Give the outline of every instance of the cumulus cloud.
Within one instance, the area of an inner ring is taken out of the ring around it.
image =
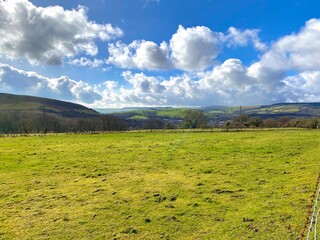
[[[162,42],[159,47],[155,43],[148,41],[143,41],[139,43],[138,44],[138,45],[135,57],[134,56],[134,61],[137,66],[137,68],[142,69],[167,69],[170,67],[170,63],[168,59],[168,45],[164,42]]]
[[[248,69],[249,75],[263,82],[268,83],[269,86],[273,88],[277,86],[283,86],[284,81],[282,80],[291,72],[296,72],[301,73],[311,71],[318,71],[320,68],[320,63],[318,60],[320,57],[320,19],[312,19],[305,23],[305,26],[297,33],[285,36],[274,42],[268,51],[262,55],[259,61],[251,65]]]
[[[286,61],[289,67],[304,71],[307,70],[316,70],[320,68],[320,30],[320,19],[312,19],[307,21],[305,26],[301,29],[299,33],[286,36],[277,41],[272,47],[271,51],[280,55],[283,57],[284,61]]]
[[[310,19],[298,32],[283,37],[275,41],[261,56],[259,60],[248,66],[244,65],[240,59],[228,59],[222,63],[215,65],[212,69],[201,71],[185,73],[165,79],[159,77],[153,79],[153,85],[162,86],[162,90],[157,93],[150,91],[141,98],[142,94],[138,91],[134,90],[140,88],[131,79],[136,77],[136,75],[130,74],[126,76],[126,81],[132,84],[122,91],[122,93],[130,93],[130,100],[136,104],[155,105],[187,105],[191,106],[226,105],[247,105],[266,104],[278,102],[301,102],[320,101],[320,51],[320,19]],[[233,31],[233,36],[228,38],[227,42],[240,45],[246,45],[251,41],[254,43],[257,32],[239,32]],[[143,74],[140,74],[140,84],[145,79],[151,78]],[[125,104],[125,99],[122,99],[122,104]],[[266,50],[262,46],[259,50]]]
[[[255,29],[247,29],[243,31],[241,31],[233,27],[228,28],[228,33],[225,38],[228,46],[246,46],[250,44],[248,43],[252,43],[255,48],[260,51],[265,51],[268,47],[262,42],[258,36],[259,30]]]
[[[131,68],[136,68],[136,65],[134,64],[133,57],[134,53],[132,52],[135,51],[134,46],[137,45],[133,43],[129,45],[124,44],[120,41],[116,42],[118,43],[112,43],[108,45],[108,49],[109,53],[108,63],[113,64],[118,67],[130,69]]]
[[[202,80],[204,84],[204,88],[212,88],[212,87],[224,89],[230,89],[235,88],[239,90],[244,90],[250,86],[255,83],[254,79],[248,75],[248,70],[239,59],[229,59],[220,65],[215,67],[213,70],[206,73],[201,76]]]
[[[133,74],[129,71],[127,71],[122,74],[125,80],[130,83],[135,91],[141,93],[153,93],[157,94],[163,92],[165,89],[165,87],[159,83],[159,81],[154,77],[147,77],[145,74],[141,73]]]
[[[165,79],[161,77],[151,77],[142,73],[134,74],[130,72],[126,72],[122,75],[130,85],[122,86],[116,98],[110,98],[109,103],[116,104],[116,100],[122,106],[129,104],[137,106],[146,105],[178,105],[197,106],[220,105],[247,105],[266,104],[278,102],[287,102],[320,101],[320,73],[319,62],[311,60],[307,63],[298,60],[301,58],[309,59],[309,54],[317,59],[320,44],[309,43],[311,41],[318,42],[318,36],[320,29],[317,27],[320,20],[310,20],[306,24],[298,33],[292,34],[279,39],[270,46],[269,50],[262,54],[258,61],[248,66],[244,65],[240,59],[228,59],[224,62],[214,66],[211,70],[192,72],[188,72]],[[156,85],[161,91],[150,90],[155,88]],[[291,46],[296,45],[298,50]]]
[[[1,90],[5,92],[9,92],[19,94],[27,94],[39,96],[48,97],[67,100],[80,102],[85,103],[91,103],[102,98],[101,96],[93,87],[82,81],[76,81],[64,76],[57,78],[48,78],[40,75],[34,72],[30,72],[21,70],[5,64],[0,64],[0,86]]]
[[[316,71],[309,71],[303,72],[294,76],[290,76],[285,78],[283,81],[285,85],[282,92],[286,97],[287,101],[294,102],[294,101],[305,102],[303,101],[310,102],[320,102],[320,70]]]
[[[68,61],[69,64],[77,66],[86,67],[96,68],[100,66],[106,62],[100,59],[95,59],[91,60],[85,57],[82,57],[78,59],[73,59]]]
[[[319,57],[319,45],[320,19],[314,19],[309,21],[297,32],[276,40],[261,56],[257,61],[250,65],[246,65],[239,59],[230,58],[220,64],[207,68],[207,62],[212,61],[212,54],[205,55],[203,62],[201,53],[199,56],[201,64],[194,70],[189,66],[192,60],[186,59],[183,63],[184,53],[173,56],[174,47],[178,52],[179,47],[173,46],[172,42],[158,45],[152,42],[144,41],[135,41],[129,45],[119,42],[109,45],[109,51],[113,52],[108,60],[113,63],[126,68],[157,69],[174,68],[181,62],[180,68],[188,71],[168,77],[158,76],[150,76],[143,72],[129,71],[123,71],[122,76],[124,83],[109,80],[97,85],[91,86],[84,82],[72,80],[66,77],[51,79],[39,75],[35,73],[27,72],[13,68],[7,65],[0,65],[0,88],[4,90],[11,89],[22,92],[28,91],[34,94],[45,94],[53,97],[76,100],[97,107],[146,106],[192,106],[227,105],[246,105],[267,104],[277,102],[320,101],[320,72]],[[193,46],[204,45],[200,37],[211,33],[208,29],[196,28],[185,29],[181,27],[181,32],[175,40],[189,46],[189,53],[193,52]],[[247,44],[253,39],[245,36],[245,40],[234,40],[236,44]],[[218,52],[220,48],[213,48],[211,54]],[[218,39],[219,35],[212,34],[213,38]],[[196,48],[195,52],[201,51]]]
[[[134,41],[128,45],[121,42],[113,43],[109,44],[108,48],[109,52],[109,56],[108,63],[113,64],[119,67],[128,69],[155,70],[159,70],[176,68],[187,71],[196,71],[203,70],[211,66],[213,60],[220,51],[221,43],[223,40],[223,33],[214,33],[209,28],[201,26],[190,28],[184,28],[183,26],[179,26],[178,31],[171,37],[170,44],[163,42],[159,45],[151,41]]]
[[[177,69],[189,72],[203,71],[213,66],[214,61],[222,50],[225,43],[228,46],[239,46],[243,47],[252,44],[257,50],[264,51],[268,48],[258,37],[259,30],[252,29],[248,29],[241,31],[233,27],[229,28],[227,35],[219,32],[214,32],[205,26],[201,26],[186,28],[180,25],[176,33],[174,33],[168,43],[164,41],[159,45],[151,41],[137,40],[129,44],[118,41],[117,43],[109,43],[108,48],[109,54],[108,63],[124,69],[157,70],[162,70]]]
[[[129,69],[136,68],[140,69],[153,70],[170,69],[170,61],[168,57],[168,45],[164,42],[159,46],[152,41],[135,41],[128,45],[125,44],[119,41],[116,43],[112,43],[108,45],[109,54],[108,63],[113,64],[119,67]]]
[[[170,41],[170,46],[172,50],[172,59],[174,64],[177,68],[189,71],[199,70],[203,70],[207,68],[211,65],[214,58],[218,55],[219,51],[219,47],[222,38],[222,34],[212,32],[209,28],[201,26],[201,27],[188,28],[186,29],[180,25],[178,30],[172,37]]]
[[[314,101],[319,99],[320,93],[320,71],[307,71],[294,76],[286,77],[279,80],[279,84],[270,85],[269,81],[264,81],[252,75],[250,71],[250,67],[246,67],[239,59],[229,59],[211,70],[197,73],[186,73],[166,78],[154,76],[149,76],[143,73],[133,73],[129,71],[122,72],[122,76],[126,84],[119,84],[118,82],[109,80],[97,85],[92,86],[82,81],[75,81],[66,77],[54,78],[47,78],[33,72],[22,71],[4,64],[0,65],[0,88],[4,91],[23,94],[28,94],[56,98],[73,101],[85,104],[92,107],[113,107],[136,106],[201,106],[224,105],[251,105],[290,101]]]
[[[85,7],[80,6],[76,9],[66,10],[59,6],[45,7],[37,7],[27,0],[0,0],[0,55],[12,59],[26,59],[32,64],[45,63],[51,65],[56,65],[61,64],[63,58],[75,56],[80,53],[84,53],[92,56],[98,54],[98,49],[94,41],[96,39],[107,41],[116,37],[120,37],[123,33],[121,29],[113,27],[111,24],[98,24],[92,21],[88,20]]]
[[[241,101],[241,104],[262,104],[266,102],[275,102],[279,100],[283,100],[283,96],[278,96],[278,92],[272,91],[276,88],[270,89],[266,87],[268,84],[250,76],[248,68],[238,59],[229,59],[211,70],[195,73],[185,73],[167,78],[150,76],[143,73],[133,73],[130,71],[123,72],[122,76],[127,84],[115,87],[115,82],[108,82],[112,87],[105,88],[104,92],[102,93],[103,99],[95,103],[101,105],[106,103],[110,106],[168,106],[198,106],[221,105],[238,105]]]

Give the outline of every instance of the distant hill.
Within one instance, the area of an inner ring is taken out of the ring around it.
[[[178,126],[182,124],[185,111],[191,108],[156,107],[150,108],[146,107],[140,108],[110,109],[97,109],[97,111],[78,104],[51,99],[38,97],[0,93],[0,132],[27,132],[26,127],[36,132],[45,129],[56,132],[76,130],[74,131],[89,131],[117,129],[124,129],[124,124],[133,129],[145,128],[151,124],[155,124],[158,126],[165,126],[168,122]],[[246,115],[249,117],[258,117],[262,120],[270,118],[280,119],[281,117],[298,118],[311,118],[320,116],[320,103],[276,103],[278,104],[255,106],[245,106],[241,107],[242,115]],[[240,106],[233,107],[221,106],[210,106],[212,107],[193,108],[202,111],[208,116],[209,123],[214,124],[221,124],[240,115]],[[105,117],[104,113],[113,114]]]
[[[92,109],[86,107],[79,104],[51,99],[38,97],[17,95],[0,93],[0,134],[30,134],[34,133],[38,134],[53,133],[68,133],[70,132],[75,133],[108,131],[122,131],[127,129],[127,125],[126,122],[119,118],[109,115],[104,115]]]
[[[260,117],[261,119],[272,118],[286,117],[295,118],[310,118],[320,116],[320,103],[276,103],[278,104],[255,106],[242,106],[242,114],[251,117]],[[240,116],[240,106],[237,107],[210,107],[202,109],[213,119],[229,119],[235,116]]]
[[[22,111],[29,111],[42,112],[44,107],[45,112],[53,115],[57,115],[61,117],[76,118],[83,118],[99,116],[98,112],[92,109],[90,109],[79,104],[51,99],[31,96],[19,95],[8,94],[4,93],[0,93],[0,111],[7,111],[11,110]]]
[[[285,117],[296,118],[311,118],[320,116],[320,103],[314,102],[316,103],[279,103],[270,105],[252,106],[242,106],[242,114],[251,117],[260,117],[261,119]],[[129,121],[142,121],[150,118],[156,118],[164,120],[165,122],[170,121],[177,123],[183,119],[183,113],[189,108],[174,108],[166,107],[160,108],[140,108],[121,110],[117,109],[113,111],[108,108],[108,112],[114,115]],[[194,108],[205,112],[211,121],[215,122],[229,120],[236,116],[240,116],[240,106],[235,107],[217,106],[210,107]]]

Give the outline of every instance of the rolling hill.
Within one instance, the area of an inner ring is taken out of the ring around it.
[[[320,116],[320,103],[314,102],[316,103],[279,103],[270,105],[252,106],[245,106],[241,107],[242,115],[246,115],[250,117],[260,117],[261,119],[285,117],[296,118],[311,118]],[[117,109],[113,111],[109,108],[108,112],[112,114],[127,120],[143,121],[149,118],[157,118],[166,121],[170,121],[177,122],[183,120],[183,113],[189,108],[175,108],[167,107],[161,108],[143,108],[129,109],[126,111]],[[206,112],[206,114],[210,120],[216,122],[229,120],[236,116],[240,116],[240,106],[235,107],[225,106],[214,106],[210,107],[194,108]]]
[[[0,134],[11,134],[50,133],[57,133],[61,132],[66,133],[72,132],[73,133],[94,132],[101,131],[121,131],[127,128],[125,121],[111,115],[104,115],[92,109],[86,107],[79,104],[51,99],[38,97],[16,95],[0,93]]]
[[[21,111],[25,111],[42,112],[44,107],[46,113],[59,116],[59,117],[78,118],[86,118],[99,116],[98,112],[92,109],[90,109],[79,104],[57,100],[45,98],[31,96],[17,95],[2,93],[0,93],[0,111],[6,111],[10,110]]]
[[[73,129],[77,129],[82,132],[85,129],[102,129],[102,124],[95,122],[105,113],[112,114],[114,119],[110,116],[108,121],[115,122],[115,119],[120,119],[126,123],[129,128],[134,129],[146,128],[153,118],[157,124],[157,128],[162,128],[169,122],[174,124],[179,127],[183,121],[185,111],[191,108],[174,108],[170,107],[142,108],[110,109],[98,109],[94,110],[78,104],[46,98],[0,93],[0,109],[1,121],[5,121],[2,126],[7,125],[12,119],[16,121],[16,125],[15,129],[20,128],[22,122],[32,118],[31,115],[37,116],[38,122],[44,121],[45,117],[48,122],[47,127],[50,123],[49,118],[54,117],[56,123],[51,125],[52,131],[56,131],[57,127],[52,127],[61,124],[69,126],[63,128]],[[297,118],[312,118],[320,116],[320,103],[276,103],[278,104],[255,106],[245,106],[241,107],[242,114],[251,117],[259,117],[261,120],[271,118],[278,119],[282,117]],[[221,124],[240,115],[240,107],[222,106],[214,106],[210,107],[194,108],[204,112],[207,116],[211,124]],[[12,112],[20,113],[19,120]],[[80,119],[85,120],[89,121],[74,123]],[[66,123],[70,120],[75,122],[72,124]],[[25,112],[29,115],[23,115]],[[35,124],[37,127],[40,123]],[[42,116],[44,112],[46,116]],[[36,121],[34,117],[32,121]]]
[[[261,119],[272,118],[286,117],[299,118],[299,117],[308,118],[315,117],[320,115],[320,103],[277,103],[277,104],[257,106],[246,106],[242,107],[242,114],[251,117],[260,117]],[[240,107],[210,107],[202,109],[212,118],[215,119],[229,119],[240,114]]]

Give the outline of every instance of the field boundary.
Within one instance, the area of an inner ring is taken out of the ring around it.
[[[317,129],[301,128],[293,128],[252,128],[232,129],[226,130],[222,128],[204,129],[146,129],[132,130],[114,131],[110,131],[76,132],[48,132],[44,134],[43,132],[33,133],[7,133],[9,134],[4,133],[0,133],[0,138],[13,137],[25,137],[51,135],[85,135],[106,134],[110,134],[133,133],[188,133],[231,133],[240,132],[238,133],[245,132],[262,132],[275,131],[273,132],[282,131],[317,131]]]
[[[310,204],[308,208],[306,220],[302,231],[300,235],[300,238],[301,240],[305,238],[307,240],[311,239],[310,238],[310,235],[312,231],[312,229],[315,229],[315,236],[316,234],[316,228],[317,220],[319,213],[320,210],[317,211],[319,199],[320,188],[319,183],[320,185],[320,173],[319,173],[313,194],[311,196],[311,200]],[[313,238],[316,239],[316,236]],[[309,224],[309,228],[308,226]]]

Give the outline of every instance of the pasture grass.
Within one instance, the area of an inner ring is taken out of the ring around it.
[[[305,222],[307,211],[319,171],[320,131],[292,130],[287,131],[217,132],[155,132],[82,135],[58,135],[0,138],[0,239],[191,239],[297,239]]]

